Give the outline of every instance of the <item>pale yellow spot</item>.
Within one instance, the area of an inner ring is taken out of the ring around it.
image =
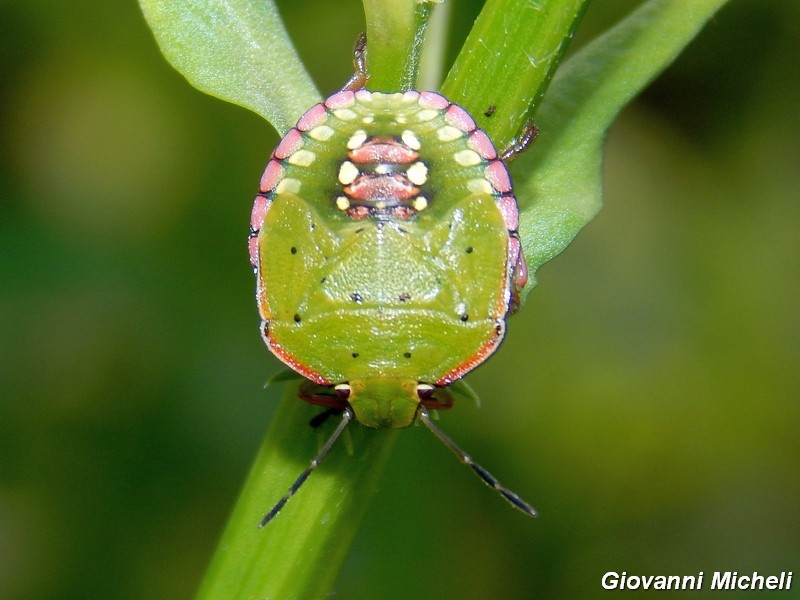
[[[347,185],[353,182],[358,177],[360,172],[356,166],[349,161],[344,161],[339,169],[338,180],[343,185]]]
[[[414,150],[419,150],[422,145],[414,132],[410,130],[404,130],[401,135],[401,139],[405,145]]]
[[[440,141],[447,142],[452,141],[458,139],[465,134],[460,130],[455,127],[449,125],[445,125],[436,130],[437,136]]]
[[[363,129],[359,129],[351,136],[347,143],[347,148],[351,150],[361,147],[367,138],[367,133]]]
[[[392,166],[388,164],[382,163],[375,166],[375,173],[382,175],[390,174],[392,171]]]
[[[333,110],[333,113],[336,118],[343,121],[351,121],[357,118],[357,113],[349,108],[339,108]]]
[[[470,149],[466,149],[455,153],[453,156],[455,160],[459,165],[464,166],[473,166],[479,164],[482,160],[480,156],[474,151]]]
[[[493,194],[493,189],[490,184],[486,179],[481,178],[479,179],[473,179],[468,182],[467,185],[468,190],[472,193],[481,194]]]
[[[288,163],[298,166],[306,167],[310,165],[315,161],[316,157],[315,153],[312,151],[304,149],[300,149],[287,158]]]
[[[418,196],[413,202],[413,206],[415,210],[420,211],[424,210],[428,205],[428,200],[422,196]]]
[[[427,174],[428,170],[426,165],[422,162],[416,162],[408,168],[406,173],[409,180],[414,184],[420,186],[424,184],[427,180]]]
[[[301,181],[297,179],[293,178],[285,178],[280,181],[276,187],[277,194],[288,193],[298,194],[300,190],[301,186]]]
[[[406,124],[408,120],[406,116],[407,115],[400,114],[395,117],[394,122],[396,124]]]
[[[347,210],[350,206],[349,199],[344,196],[338,196],[336,199],[336,204],[337,208],[343,211]]]
[[[374,122],[374,118],[371,114],[362,118],[362,123],[366,124],[367,125],[371,124]]]
[[[315,127],[308,132],[308,135],[312,138],[319,141],[326,141],[331,138],[335,134],[334,129],[327,125],[320,125]]]
[[[416,113],[418,122],[424,122],[429,121],[434,119],[440,115],[440,111],[433,109],[423,109]]]

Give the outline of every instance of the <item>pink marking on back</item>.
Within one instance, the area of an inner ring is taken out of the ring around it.
[[[342,91],[332,95],[326,99],[324,104],[328,109],[345,108],[352,106],[355,101],[355,94],[351,91]]]
[[[390,138],[386,139],[376,138],[351,151],[348,155],[351,161],[357,164],[372,163],[381,163],[408,164],[414,162],[418,157],[418,153],[404,145]]]
[[[250,262],[253,268],[257,268],[258,264],[258,236],[254,234],[248,238],[248,249]]]
[[[296,125],[297,129],[301,131],[307,131],[318,125],[324,123],[327,119],[328,115],[327,110],[325,105],[320,103],[313,106],[305,112]]]
[[[464,109],[457,105],[453,104],[448,109],[445,115],[446,121],[451,125],[466,132],[470,132],[476,129],[476,124],[472,118]]]
[[[283,138],[273,153],[274,158],[281,160],[286,158],[302,147],[303,143],[302,135],[297,129],[293,128]]]
[[[492,160],[497,158],[497,153],[493,144],[486,133],[483,130],[477,129],[468,137],[468,143],[472,149],[478,153],[483,158],[487,160]]]
[[[391,209],[391,214],[398,219],[407,220],[414,216],[419,211],[410,207],[404,206],[396,206]]]
[[[269,161],[267,165],[260,181],[259,190],[263,193],[271,191],[283,177],[283,166],[275,159]]]
[[[485,176],[495,190],[501,193],[510,193],[512,188],[509,174],[503,162],[499,160],[496,160],[489,163],[485,170]]]
[[[260,230],[263,224],[264,219],[270,207],[271,201],[262,196],[256,196],[251,213],[251,231],[256,232]]]
[[[510,195],[504,195],[497,199],[497,204],[502,214],[506,228],[510,231],[516,231],[519,226],[519,218],[518,207],[514,196]]]
[[[419,193],[419,188],[415,186],[405,177],[399,174],[390,174],[386,175],[369,175],[361,176],[354,182],[342,189],[351,199],[363,201],[372,201],[385,200],[389,201],[408,200],[416,197]]]
[[[370,210],[368,207],[361,205],[355,205],[357,206],[352,206],[347,209],[347,214],[351,219],[356,220],[362,220],[368,218],[370,215]]]
[[[439,110],[445,110],[451,103],[443,96],[434,92],[421,92],[419,96],[419,104],[421,108],[427,108]]]

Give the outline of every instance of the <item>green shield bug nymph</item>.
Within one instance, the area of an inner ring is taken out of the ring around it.
[[[506,316],[518,306],[518,295],[528,276],[517,233],[518,210],[505,164],[535,137],[533,126],[502,155],[466,111],[437,93],[412,91],[384,93],[365,90],[364,39],[356,47],[356,74],[344,89],[309,109],[279,143],[266,167],[252,211],[249,250],[256,276],[262,335],[269,349],[283,362],[306,379],[299,390],[302,400],[342,410],[342,422],[309,467],[261,522],[262,526],[272,519],[323,458],[353,417],[367,428],[404,428],[419,419],[485,482],[517,508],[534,517],[536,511],[477,464],[431,423],[427,410],[450,408],[455,396],[450,386],[489,357],[503,340]]]

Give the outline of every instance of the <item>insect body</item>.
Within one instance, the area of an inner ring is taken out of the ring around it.
[[[353,415],[364,426],[402,428],[419,418],[466,463],[516,507],[533,515],[535,511],[481,468],[430,423],[427,410],[451,407],[455,395],[448,387],[488,358],[503,340],[506,314],[516,309],[527,271],[517,235],[518,212],[504,160],[466,111],[435,92],[388,93],[346,89],[309,109],[275,149],[262,178],[251,216],[250,258],[257,275],[257,300],[262,320],[262,335],[272,353],[307,380],[299,392],[305,401],[343,409],[343,421],[319,456],[262,523],[272,518],[316,466]]]

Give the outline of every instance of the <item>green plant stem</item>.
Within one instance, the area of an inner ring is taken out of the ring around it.
[[[440,89],[444,77],[446,46],[452,9],[452,2],[445,2],[433,10],[429,20],[420,56],[420,68],[415,89],[433,91]]]
[[[368,69],[370,74],[369,89],[376,91],[392,92],[414,88],[419,70],[419,62],[424,31],[432,9],[432,3],[427,1],[409,0],[363,0],[367,27],[368,53]]]
[[[308,600],[326,597],[341,567],[396,440],[396,430],[370,430],[353,422],[323,463],[289,501],[276,517],[262,529],[258,525],[263,516],[284,494],[295,479],[309,463],[332,430],[341,419],[335,415],[317,430],[310,428],[307,421],[321,410],[297,399],[297,384],[290,384],[260,450],[198,593],[197,600],[299,599]]]
[[[536,2],[521,2],[517,0],[487,0],[461,52],[442,86],[442,91],[445,96],[467,109],[500,149],[506,147],[529,120],[576,28],[589,0],[540,0]]]

